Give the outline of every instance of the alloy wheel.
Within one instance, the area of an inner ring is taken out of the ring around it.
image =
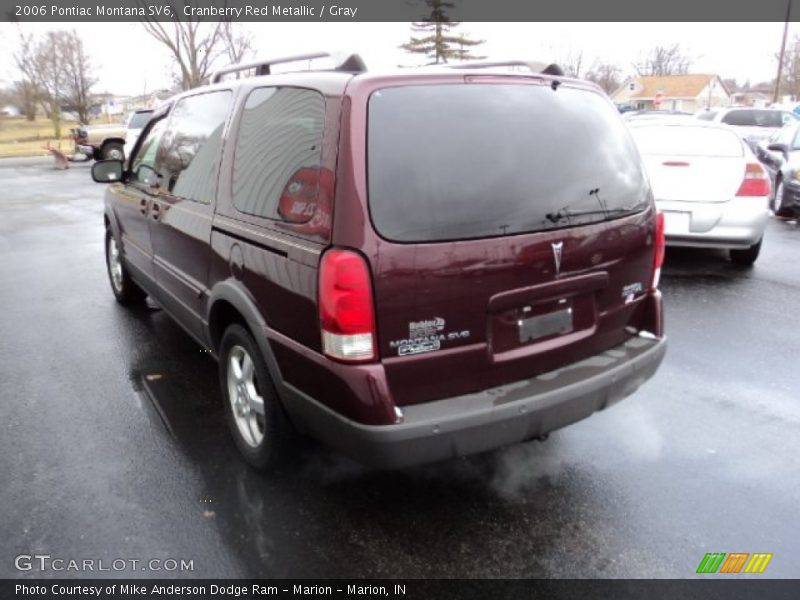
[[[233,416],[241,437],[249,446],[257,447],[262,443],[265,433],[265,420],[264,401],[258,390],[255,373],[255,366],[252,358],[242,346],[236,345],[231,348],[227,360],[227,381],[228,395]]]

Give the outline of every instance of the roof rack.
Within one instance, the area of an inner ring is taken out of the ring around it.
[[[223,75],[251,69],[256,69],[256,76],[270,75],[272,65],[323,58],[341,58],[343,55],[335,55],[328,52],[311,53],[281,57],[261,59],[235,64],[219,69],[213,73],[210,80],[212,84],[221,81]],[[363,72],[367,70],[366,65],[361,57],[357,53],[346,56],[336,64],[333,70],[345,72]]]
[[[519,66],[524,67],[535,73],[560,76],[565,74],[563,70],[560,66],[554,63],[548,64],[543,62],[519,60],[511,60],[507,61],[473,61],[456,64],[448,64],[448,68],[461,69],[472,69],[491,68],[513,66]]]

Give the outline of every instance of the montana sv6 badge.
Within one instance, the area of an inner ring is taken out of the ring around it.
[[[397,350],[399,356],[414,354],[439,350],[444,341],[468,338],[470,334],[469,330],[445,332],[446,320],[440,317],[436,317],[429,319],[409,322],[409,338],[390,341],[390,347]]]

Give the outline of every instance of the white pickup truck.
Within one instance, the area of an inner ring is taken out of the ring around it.
[[[114,159],[119,160],[124,160],[144,127],[153,113],[153,109],[140,109],[129,113],[124,124],[102,124],[78,127],[71,130],[75,144],[75,152],[83,154],[89,159],[102,160]]]

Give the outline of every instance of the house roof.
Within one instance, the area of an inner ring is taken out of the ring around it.
[[[712,74],[689,74],[685,75],[653,76],[636,77],[634,81],[639,89],[629,97],[644,99],[654,98],[657,92],[661,92],[665,98],[696,98],[716,76]],[[727,89],[720,79],[719,83],[727,94]]]

